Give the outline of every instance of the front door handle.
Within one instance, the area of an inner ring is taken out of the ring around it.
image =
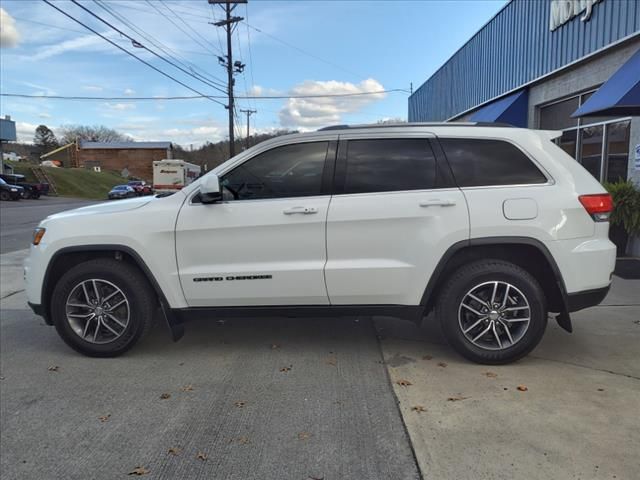
[[[286,209],[282,212],[286,215],[299,214],[313,214],[318,213],[318,209],[314,207],[306,207],[301,206],[297,207],[293,207],[288,209]]]
[[[422,201],[419,203],[420,207],[442,206],[444,207],[453,206],[457,203],[453,200],[434,199],[430,199],[428,200]]]

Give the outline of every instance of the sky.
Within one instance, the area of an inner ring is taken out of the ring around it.
[[[234,79],[238,110],[258,110],[251,117],[251,133],[283,129],[312,130],[334,124],[372,123],[384,119],[406,119],[410,84],[417,88],[504,6],[506,0],[352,1],[284,1],[251,0],[245,5],[238,5],[233,13],[245,19],[236,26],[233,37],[233,58],[247,65]],[[17,94],[104,97],[122,97],[117,100],[78,101],[0,97],[0,114],[15,120],[20,141],[31,141],[37,124],[45,124],[56,132],[63,125],[105,125],[141,141],[171,141],[187,147],[221,140],[228,136],[226,99],[154,100],[129,100],[133,97],[161,97],[198,95],[190,90],[146,66],[40,0],[0,0],[0,92]],[[226,51],[224,30],[209,23],[222,19],[222,8],[202,0],[82,0],[80,4],[142,44],[191,73],[191,77],[143,49],[132,47],[132,42],[70,1],[56,0],[55,5],[120,46],[206,96],[223,96],[226,72],[217,59]],[[246,99],[242,96],[324,95],[389,91],[385,93],[331,98]],[[237,136],[246,135],[246,115],[238,111]]]

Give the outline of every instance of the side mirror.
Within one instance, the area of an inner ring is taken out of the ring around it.
[[[201,202],[204,204],[214,203],[222,199],[222,195],[219,178],[214,173],[210,173],[203,177],[203,180],[200,186],[200,194]]]

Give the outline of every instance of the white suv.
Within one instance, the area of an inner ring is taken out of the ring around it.
[[[149,329],[160,306],[176,340],[181,336],[183,320],[202,313],[210,318],[267,315],[388,315],[419,321],[434,308],[448,342],[464,357],[482,363],[506,363],[523,357],[539,343],[551,311],[561,326],[571,332],[570,312],[600,303],[609,289],[615,258],[615,246],[607,239],[612,199],[591,175],[552,141],[560,133],[485,125],[457,124],[414,124],[329,128],[316,132],[279,137],[246,150],[172,196],[147,197],[86,207],[47,217],[36,231],[25,271],[29,304],[75,350],[91,356],[113,356],[125,352]]]

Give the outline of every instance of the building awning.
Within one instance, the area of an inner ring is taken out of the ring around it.
[[[640,115],[640,50],[639,50],[624,64],[581,106],[573,113],[571,117],[598,116],[633,116]]]
[[[524,89],[509,95],[484,106],[470,117],[470,121],[485,122],[498,122],[507,123],[517,127],[527,128],[528,91]]]

